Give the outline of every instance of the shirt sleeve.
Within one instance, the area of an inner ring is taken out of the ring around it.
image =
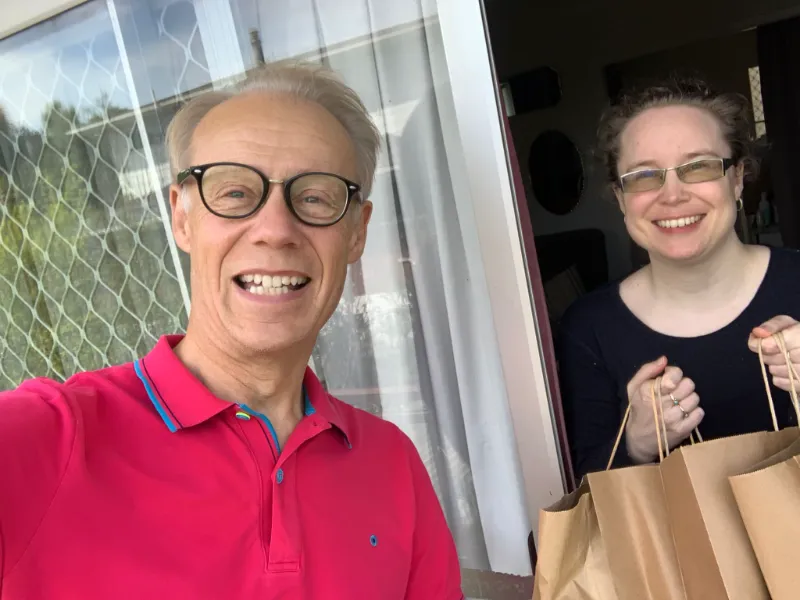
[[[411,567],[405,600],[462,600],[460,565],[454,541],[427,471],[416,449],[410,439],[403,435],[404,442],[407,446],[415,497],[415,521]]]
[[[587,473],[606,469],[624,414],[622,409],[627,399],[619,397],[619,386],[605,365],[594,332],[584,318],[577,317],[565,317],[556,346],[564,414],[576,478],[578,482]],[[628,454],[624,434],[612,466],[619,467],[633,464]]]
[[[60,384],[47,380],[30,380],[15,390],[0,393],[0,581],[9,574],[25,551],[54,498],[67,467],[75,439],[76,427],[72,412]]]

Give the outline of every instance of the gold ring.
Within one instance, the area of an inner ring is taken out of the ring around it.
[[[674,395],[675,394],[670,393],[669,396],[674,406],[679,406],[679,400],[677,400]]]
[[[675,405],[679,407],[682,412],[683,413],[682,418],[685,419],[689,417],[689,414],[679,403]]]

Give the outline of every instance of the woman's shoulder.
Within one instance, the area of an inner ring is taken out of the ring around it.
[[[776,296],[793,302],[800,297],[800,250],[790,248],[774,247],[769,249],[769,261],[765,276],[759,289],[758,300],[772,302]]]
[[[797,273],[800,269],[800,250],[792,248],[778,247],[772,247],[768,249],[770,253],[770,259],[769,270],[780,273]]]
[[[616,281],[602,286],[580,297],[572,303],[563,316],[561,322],[561,330],[567,332],[593,330],[599,325],[617,318],[624,307],[620,295],[620,282]]]

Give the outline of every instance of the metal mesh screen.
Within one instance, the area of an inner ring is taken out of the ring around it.
[[[101,31],[95,37],[48,53],[20,54],[13,71],[5,68],[0,75],[0,297],[0,378],[0,390],[13,388],[26,378],[45,375],[61,380],[80,370],[88,370],[126,361],[146,352],[162,333],[183,330],[186,322],[185,308],[164,224],[159,215],[158,196],[148,172],[140,135],[132,111],[113,31]]]

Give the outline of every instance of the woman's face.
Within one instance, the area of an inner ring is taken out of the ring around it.
[[[653,257],[676,261],[688,261],[701,258],[711,252],[734,233],[737,200],[741,195],[743,185],[742,168],[737,165],[726,170],[721,178],[699,183],[687,183],[681,180],[675,170],[667,171],[662,187],[646,191],[624,191],[617,186],[615,190],[630,237]],[[621,176],[633,172],[676,167],[704,158],[730,159],[731,151],[723,136],[719,122],[710,112],[696,107],[675,105],[648,109],[631,120],[621,134],[618,172]]]

